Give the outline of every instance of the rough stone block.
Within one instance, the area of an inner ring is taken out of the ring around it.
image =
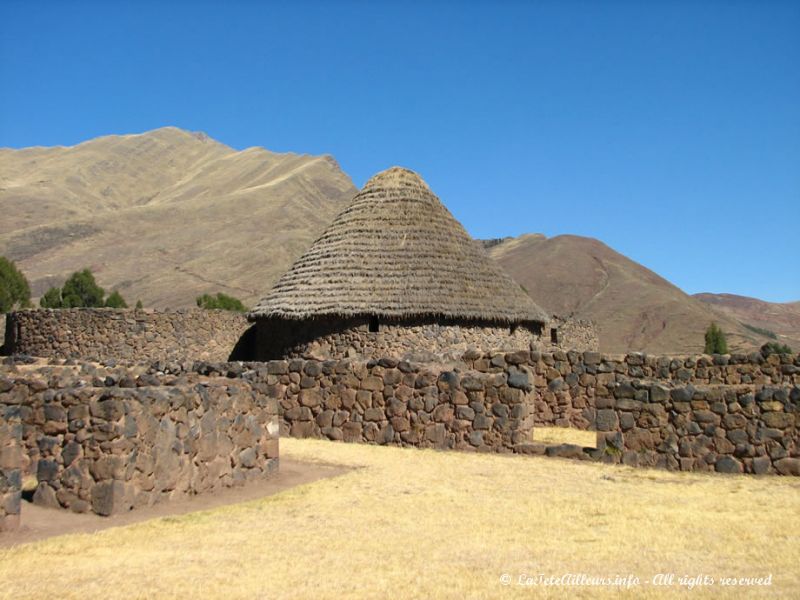
[[[736,459],[730,456],[722,456],[717,459],[715,463],[715,470],[720,473],[742,473],[744,469],[742,463]]]
[[[781,412],[768,412],[763,414],[762,415],[762,419],[768,427],[778,429],[784,429],[794,426],[795,418],[794,414]]]
[[[252,468],[256,466],[257,462],[257,453],[254,448],[250,447],[243,450],[239,453],[239,462],[242,467],[248,468]]]
[[[515,453],[531,455],[544,455],[546,451],[547,445],[539,442],[529,442],[525,443],[521,443],[514,446],[514,451]]]
[[[792,458],[786,457],[775,461],[774,466],[777,472],[782,475],[800,476],[800,458]]]
[[[650,402],[659,403],[664,403],[670,399],[670,390],[662,386],[658,385],[654,385],[649,388]]]
[[[264,452],[267,458],[271,459],[279,457],[279,439],[275,438],[269,440],[265,443]]]
[[[364,412],[364,421],[375,421],[377,422],[382,421],[386,418],[386,414],[382,408],[367,408]]]
[[[279,360],[281,361],[271,361],[267,362],[266,367],[268,374],[276,375],[289,374],[289,365],[287,361]]]
[[[347,422],[342,425],[342,429],[344,441],[349,442],[358,442],[362,440],[363,427],[360,422]]]
[[[625,447],[631,450],[638,451],[648,449],[652,449],[656,446],[652,435],[649,430],[639,428],[635,428],[625,433],[624,438]]]
[[[752,472],[759,475],[768,473],[772,467],[772,463],[771,459],[767,456],[763,456],[759,457],[755,457],[752,462]]]
[[[128,510],[132,507],[132,503],[126,492],[126,485],[121,481],[113,480],[98,483],[92,488],[91,497],[92,511],[99,515],[107,516]]]
[[[508,385],[513,388],[529,391],[533,388],[527,372],[514,369],[516,370],[510,370],[508,374]]]
[[[427,440],[436,445],[440,446],[444,444],[446,433],[445,426],[442,424],[430,424],[426,429],[425,434]]]
[[[322,402],[322,395],[318,389],[301,389],[298,398],[300,404],[306,407],[313,408],[319,406]]]
[[[507,353],[504,357],[506,363],[514,365],[527,364],[530,360],[530,354],[528,351],[520,350],[511,353]]]
[[[23,455],[22,450],[17,443],[0,447],[0,469],[3,470],[19,469],[21,467]],[[1,444],[4,440],[0,440]]]
[[[572,444],[559,444],[561,445],[547,446],[544,454],[553,457],[580,459],[584,458],[584,454],[583,447]]]
[[[463,390],[468,391],[483,391],[484,387],[484,383],[483,380],[475,376],[467,375],[461,378],[461,386]]]
[[[477,414],[473,421],[473,428],[476,430],[487,430],[491,429],[494,420],[490,417],[484,414]]]
[[[747,423],[747,419],[744,415],[740,414],[732,414],[728,413],[723,418],[723,423],[725,428],[729,430],[734,429],[741,429],[745,427]]]
[[[615,398],[620,399],[624,398],[633,399],[635,396],[636,391],[634,387],[628,382],[620,382],[613,390],[613,394]]]
[[[373,391],[379,391],[383,390],[384,384],[382,379],[378,377],[374,376],[368,376],[363,380],[362,385],[362,390]]]
[[[314,421],[297,421],[291,425],[290,435],[293,437],[306,438],[316,437],[316,425]]]
[[[484,435],[484,431],[471,431],[468,437],[469,444],[476,447],[483,445],[484,441],[483,439]]]
[[[729,429],[727,432],[727,436],[730,441],[735,444],[744,444],[748,443],[749,439],[747,432],[743,429]]]
[[[329,409],[323,411],[316,416],[315,420],[320,428],[324,428],[331,427],[333,423],[333,419],[335,414],[334,410]]]
[[[721,417],[714,413],[709,410],[694,410],[693,415],[696,422],[703,424],[710,424],[719,425],[721,421]]]
[[[583,353],[583,361],[585,365],[599,365],[602,359],[602,355],[598,352],[591,351],[587,351]]]
[[[452,406],[448,403],[449,404],[439,404],[434,410],[432,416],[435,421],[448,423],[452,421],[454,417],[454,411]]]
[[[621,398],[616,400],[615,405],[618,410],[623,411],[629,411],[638,410],[642,408],[642,403],[638,401],[627,398]]]
[[[619,414],[620,427],[623,431],[627,431],[635,426],[635,420],[633,414],[627,412],[623,412]]]
[[[59,508],[60,506],[54,488],[45,482],[40,482],[35,491],[33,497],[33,502],[35,505],[50,508]]]
[[[693,397],[694,393],[693,388],[689,387],[681,387],[679,388],[675,388],[670,391],[670,396],[673,402],[687,403],[691,401]]]
[[[607,432],[617,430],[619,426],[619,423],[616,411],[612,409],[602,409],[597,411],[595,426],[597,431]]]
[[[400,432],[404,432],[410,430],[410,423],[408,419],[404,417],[396,416],[391,418],[390,423],[394,431]]]

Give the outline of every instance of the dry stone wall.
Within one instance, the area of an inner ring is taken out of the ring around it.
[[[596,398],[596,429],[602,433],[608,451],[623,463],[635,466],[654,466],[683,471],[710,471],[759,474],[774,472],[785,475],[800,475],[800,440],[798,436],[797,422],[800,405],[800,387],[739,385],[735,386],[685,386],[668,389],[658,386],[638,387],[625,383],[617,383],[609,388],[610,394]]]
[[[280,399],[282,432],[297,437],[321,437],[335,440],[486,451],[536,453],[681,470],[789,474],[800,474],[800,439],[798,435],[798,412],[800,408],[800,374],[797,356],[688,357],[681,359],[666,359],[636,354],[606,357],[592,352],[541,352],[485,353],[468,351],[461,367],[421,365],[389,358],[369,361],[328,361],[306,360],[271,361],[266,364],[268,393]],[[550,447],[532,442],[531,427],[557,425],[599,432],[597,448]]]
[[[228,311],[191,309],[168,311],[99,308],[95,309],[26,310],[8,314],[2,353],[51,358],[68,358],[97,361],[111,358],[141,363],[154,360],[196,360],[215,361],[238,360],[268,360],[299,357],[321,359],[357,358],[370,359],[389,357],[419,362],[457,361],[467,349],[497,350],[551,350],[561,348],[597,350],[597,336],[591,322],[556,317],[544,327],[537,323],[503,326],[492,323],[421,319],[371,321],[367,318],[297,320],[263,319],[251,326],[243,314]]]
[[[218,310],[187,309],[172,311],[156,311],[148,309],[132,309],[80,308],[52,310],[46,309],[21,311],[9,314],[7,318],[5,350],[6,354],[26,354],[32,356],[100,360],[111,358],[132,360],[140,362],[159,359],[228,360],[249,325],[244,314]]]
[[[532,407],[527,394],[530,390],[530,381],[525,373],[511,369],[503,373],[483,374],[472,371],[443,370],[434,366],[414,364],[384,357],[378,361],[325,361],[307,360],[273,361],[266,364],[268,393],[280,399],[283,431],[295,437],[323,437],[334,440],[468,450],[511,452],[516,445],[530,438],[533,424]]]
[[[541,349],[551,351],[559,349],[571,350],[581,352],[599,350],[599,340],[594,323],[588,320],[569,317],[553,316],[547,326],[550,330],[543,337],[546,342],[549,334],[550,342],[549,346]],[[553,335],[552,329],[556,329]]]
[[[20,420],[20,412],[18,407],[6,407],[0,406],[0,532],[16,529],[19,523],[21,500],[21,473],[22,465],[21,436],[22,428]]]
[[[536,426],[562,426],[598,432],[598,446],[595,450],[568,446],[555,448],[533,443],[518,447],[517,452],[544,454],[681,470],[761,473],[800,474],[800,357],[793,355],[763,357],[759,354],[726,356],[652,357],[641,354],[604,356],[594,352],[557,352],[551,353],[532,352],[517,366],[530,372],[535,391],[532,410]],[[476,371],[489,374],[503,372],[507,356],[490,355],[471,355],[468,365]],[[515,362],[525,358],[523,353],[516,353]]]
[[[104,368],[89,363],[76,366],[3,367],[0,371],[0,411],[15,411],[21,423],[21,452],[18,468],[35,476],[38,484],[32,499],[36,504],[107,515],[183,495],[191,495],[271,475],[278,467],[278,421],[276,400],[259,391],[258,382],[239,369],[237,378],[204,377],[196,373],[169,375],[144,366]]]
[[[414,320],[391,321],[379,320],[372,323],[376,331],[370,331],[370,320],[366,318],[347,319],[317,319],[306,321],[295,321],[276,319],[258,319],[254,359],[269,360],[288,358],[340,359],[345,358],[374,359],[388,357],[419,362],[438,360],[458,360],[468,348],[476,348],[506,350],[530,349],[531,344],[540,344],[542,331],[538,324],[507,326],[485,323]]]
[[[774,355],[764,358],[760,353],[728,355],[698,355],[678,357],[653,356],[637,353],[622,355],[606,355],[596,352],[556,351],[547,352],[531,352],[524,363],[532,375],[537,394],[535,402],[536,425],[555,425],[565,427],[587,428],[587,421],[582,412],[597,395],[607,393],[606,386],[619,381],[624,382],[656,383],[669,387],[685,385],[728,385],[751,384],[757,386],[781,386],[790,387],[800,385],[800,366],[797,355]],[[484,373],[501,370],[502,360],[497,353],[470,353],[465,356],[467,366]]]
[[[800,385],[800,363],[797,355],[773,355],[766,358],[759,353],[726,355],[698,355],[679,357],[653,356],[637,353],[622,355],[605,355],[595,352],[556,351],[547,353],[531,352],[528,365],[534,376],[534,384],[538,391],[535,414],[538,423],[568,427],[588,428],[583,411],[598,395],[608,395],[608,385],[619,382],[636,382],[645,386],[654,383],[669,387],[688,385],[702,386],[751,384],[758,387],[773,386],[795,387]],[[487,355],[472,361],[471,366],[481,371],[491,371],[491,358]]]
[[[144,365],[104,366],[57,361],[51,366],[7,365],[0,376],[0,415],[19,415],[20,427],[1,422],[0,449],[10,448],[14,430],[19,432],[23,456],[3,450],[1,462],[5,486],[0,486],[4,521],[12,524],[19,497],[13,488],[20,471],[37,475],[35,502],[106,513],[267,475],[276,465],[278,427],[288,435],[355,442],[473,451],[536,454],[681,470],[800,475],[800,356],[751,355],[663,357],[640,354],[604,355],[594,352],[487,351],[467,350],[457,362],[418,363],[394,358],[325,360],[296,358],[263,363],[164,361]],[[536,443],[535,428],[558,425],[596,432],[598,444],[593,448]]]

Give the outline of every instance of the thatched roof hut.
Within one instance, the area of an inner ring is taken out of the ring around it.
[[[278,281],[269,294],[249,314],[250,319],[273,318],[304,320],[326,317],[374,316],[389,319],[429,317],[510,324],[547,321],[547,315],[506,272],[485,253],[415,172],[399,167],[393,167],[372,177],[327,229]]]

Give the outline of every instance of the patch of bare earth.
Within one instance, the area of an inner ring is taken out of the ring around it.
[[[0,534],[0,548],[14,546],[61,535],[72,534],[95,533],[109,528],[125,526],[157,518],[173,517],[267,497],[291,488],[348,472],[351,468],[343,466],[281,459],[279,472],[274,476],[264,480],[249,482],[243,486],[220,489],[194,496],[174,500],[106,517],[91,513],[79,514],[64,510],[40,507],[28,502],[23,502],[19,530]]]

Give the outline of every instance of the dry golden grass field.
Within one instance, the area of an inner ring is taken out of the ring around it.
[[[695,586],[690,597],[800,596],[800,480],[794,478],[681,474],[533,457],[470,454],[289,439],[280,440],[283,457],[361,467],[342,475],[300,486],[263,499],[175,517],[156,519],[92,534],[70,535],[0,550],[0,595],[7,598],[114,598],[187,597],[255,598],[438,598],[661,597],[686,596],[688,589],[678,585],[680,576],[738,577],[773,576],[770,587]],[[639,576],[641,583],[626,592],[617,587],[519,586],[519,575]],[[660,587],[647,583],[655,574],[675,574],[675,585]],[[510,575],[511,585],[501,583],[502,574]]]

